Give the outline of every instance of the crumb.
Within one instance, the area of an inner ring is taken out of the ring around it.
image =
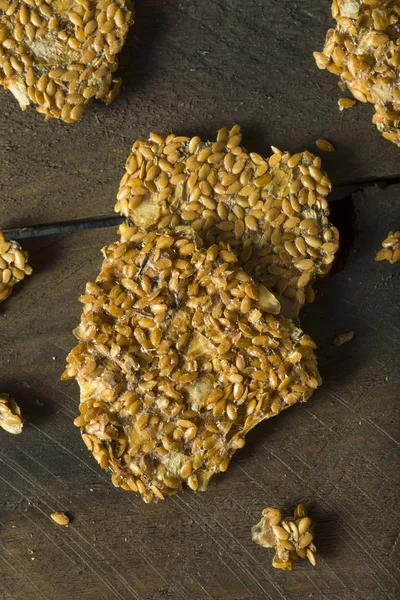
[[[352,331],[351,332],[340,334],[339,335],[335,337],[334,342],[333,342],[335,346],[339,346],[353,339],[355,333],[356,332]]]
[[[55,512],[50,515],[53,521],[59,525],[63,526],[67,526],[69,524],[70,520],[68,516],[63,512]]]

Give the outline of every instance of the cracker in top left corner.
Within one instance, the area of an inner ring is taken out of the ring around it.
[[[114,74],[118,68],[118,54],[124,45],[129,28],[133,22],[133,8],[131,0],[102,0],[98,1],[84,0],[0,0],[0,84],[13,93],[23,111],[32,103],[38,112],[44,115],[46,120],[57,117],[67,123],[72,123],[78,120],[93,99],[101,99],[108,105],[118,94],[122,79]]]

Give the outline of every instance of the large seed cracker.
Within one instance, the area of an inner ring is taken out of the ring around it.
[[[284,316],[270,314],[280,309],[273,295],[240,268],[236,256],[223,243],[201,248],[201,242],[189,227],[138,233],[134,241],[113,243],[104,250],[105,259],[96,282],[87,284],[86,293],[81,297],[84,307],[81,322],[75,333],[79,341],[68,357],[68,365],[63,378],[77,378],[81,393],[80,415],[74,423],[81,428],[83,439],[102,467],[111,469],[113,485],[140,492],[146,503],[179,492],[185,481],[193,489],[204,490],[212,474],[226,470],[235,451],[244,446],[246,433],[260,422],[299,402],[305,402],[321,382],[313,352],[314,342]]]
[[[132,225],[140,230],[157,229],[184,224],[191,226],[208,246],[216,242],[226,242],[236,254],[245,271],[269,288],[280,300],[283,312],[290,317],[296,314],[306,301],[314,300],[312,284],[316,276],[323,276],[329,271],[338,247],[338,230],[329,223],[327,195],[331,188],[331,183],[321,168],[321,159],[306,151],[292,156],[273,147],[273,154],[267,159],[255,153],[248,154],[241,146],[240,126],[235,125],[229,132],[226,128],[219,131],[215,142],[202,143],[199,137],[190,138],[172,135],[165,137],[151,133],[150,140],[136,140],[126,164],[126,172],[122,178],[115,210],[129,219]],[[122,225],[120,232],[123,240],[129,239],[132,233],[127,225]]]

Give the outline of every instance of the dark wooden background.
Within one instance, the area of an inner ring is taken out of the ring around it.
[[[77,413],[78,385],[59,381],[80,315],[79,294],[100,269],[100,248],[117,237],[115,227],[24,240],[35,272],[0,309],[0,389],[16,396],[27,422],[20,437],[0,431],[0,600],[396,600],[399,596],[399,341],[399,267],[372,260],[388,230],[400,228],[400,149],[381,138],[371,123],[372,109],[365,105],[340,113],[336,103],[341,94],[335,77],[317,69],[311,53],[321,48],[327,28],[331,26],[330,2],[313,0],[136,0],[137,19],[121,59],[125,87],[111,108],[95,103],[76,126],[44,121],[32,109],[22,114],[10,94],[0,91],[0,229],[111,215],[117,188],[132,141],[152,130],[210,137],[223,125],[242,124],[246,148],[269,155],[270,144],[292,151],[308,148],[315,152],[315,139],[325,137],[336,145],[337,153],[323,155],[323,163],[335,185],[335,197],[344,199],[332,203],[332,218],[342,232],[342,250],[332,273],[318,284],[318,297],[302,314],[302,327],[318,341],[318,356],[324,383],[307,405],[297,406],[253,431],[245,448],[237,454],[227,473],[214,478],[207,493],[186,492],[157,505],[145,505],[136,495],[116,490],[86,450],[72,422]],[[271,553],[252,543],[250,530],[267,504],[290,510],[299,500],[307,503],[317,521],[317,567],[301,562],[291,574],[271,568]],[[69,528],[60,528],[49,519],[51,511],[65,510],[73,517]],[[338,348],[332,342],[335,335],[354,329],[354,340]]]

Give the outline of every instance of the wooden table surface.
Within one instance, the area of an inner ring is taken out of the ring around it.
[[[332,205],[332,219],[341,231],[342,248],[331,275],[318,283],[318,298],[301,313],[302,328],[318,342],[318,357],[324,383],[310,401],[256,427],[226,473],[213,478],[207,493],[186,492],[155,505],[145,505],[138,496],[117,490],[89,454],[72,422],[77,413],[79,395],[76,383],[59,381],[82,307],[77,300],[87,280],[95,278],[101,264],[100,248],[116,238],[116,227],[24,239],[34,272],[0,308],[0,391],[8,391],[18,400],[26,421],[20,437],[0,431],[0,600],[396,600],[400,592],[398,491],[399,487],[399,266],[372,260],[389,229],[399,229],[400,150],[379,135],[371,123],[372,109],[365,105],[340,113],[336,101],[342,94],[334,76],[316,69],[311,52],[322,48],[326,30],[332,25],[329,3],[312,0],[136,0],[137,18],[121,59],[124,82],[122,93],[111,107],[94,103],[79,124],[46,123],[32,109],[23,114],[10,94],[0,91],[0,229],[112,216],[115,195],[131,143],[151,130],[201,135],[206,140],[225,124],[241,123],[247,149],[267,154],[271,144],[293,152],[306,148],[316,152],[314,141],[323,136],[337,145],[337,153],[323,155],[323,164],[334,183],[337,197],[348,183],[355,191]],[[272,553],[251,542],[251,529],[265,506],[274,505],[290,510],[300,500],[309,505],[317,523],[317,567],[300,563],[291,574],[274,570],[271,565]],[[60,528],[49,519],[50,512],[65,510],[73,517],[69,528]],[[355,339],[339,348],[332,344],[334,336],[354,329]]]

